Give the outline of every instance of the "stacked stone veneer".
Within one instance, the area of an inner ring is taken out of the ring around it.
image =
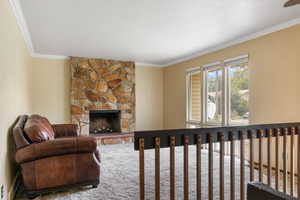
[[[133,62],[126,62],[97,59],[90,59],[74,57],[71,57],[70,61],[71,69],[71,113],[72,123],[75,123],[79,125],[81,135],[89,135],[89,110],[110,110],[114,109],[121,110],[121,125],[122,133],[131,132],[135,130],[135,66]]]

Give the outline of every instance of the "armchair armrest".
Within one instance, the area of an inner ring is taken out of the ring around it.
[[[16,154],[16,162],[20,164],[26,162],[32,161],[43,158],[47,157],[78,153],[92,153],[96,152],[97,148],[97,143],[95,138],[82,136],[83,137],[63,138],[55,139],[40,143],[35,143],[25,147],[18,150]]]
[[[78,125],[74,124],[55,124],[53,125],[52,126],[55,134],[55,138],[64,137],[73,137],[78,136],[77,129],[78,131]]]

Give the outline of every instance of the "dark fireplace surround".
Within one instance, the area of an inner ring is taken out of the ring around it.
[[[120,133],[121,131],[121,110],[90,110],[89,113],[89,117],[90,123],[89,130],[90,134],[97,134],[116,133]]]

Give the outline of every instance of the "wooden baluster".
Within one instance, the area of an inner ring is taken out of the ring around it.
[[[287,139],[288,129],[286,128],[284,128],[283,137],[283,192],[286,193],[287,185],[287,150],[286,152],[287,148]]]
[[[259,182],[263,183],[261,182],[263,182],[262,177],[262,165],[263,167],[262,158],[262,143],[263,131],[261,130],[259,130]]]
[[[268,154],[267,157],[268,161],[267,168],[267,182],[270,187],[271,185],[271,141],[272,133],[273,135],[272,129],[269,129],[268,133],[267,148],[268,148],[267,153]]]
[[[224,150],[225,152],[224,145],[224,133],[220,133],[220,161],[220,186],[219,184],[220,188],[220,200],[224,200]]]
[[[188,157],[188,150],[189,146],[188,148],[189,142],[189,136],[185,135],[187,136],[184,136],[184,200],[189,200],[189,176],[188,178],[189,174],[188,169],[189,165],[188,162],[189,164]]]
[[[170,200],[175,200],[175,145],[176,141],[175,136],[170,136]]]
[[[275,160],[275,189],[278,190],[279,190],[279,137],[281,133],[281,132],[280,128],[276,128],[276,137],[275,152],[276,155]]]
[[[293,126],[291,130],[290,143],[290,195],[293,196],[294,194],[294,141],[295,129]]]
[[[245,160],[244,151],[244,134],[241,130],[240,133],[240,200],[244,200],[245,199],[245,195],[244,180],[244,164]]]
[[[140,200],[144,200],[145,198],[145,182],[144,165],[144,138],[139,138],[139,170],[140,186]]]
[[[300,198],[300,126],[298,126],[297,129],[297,196],[299,200]]]
[[[250,132],[249,130],[250,138],[250,182],[254,181],[254,158],[253,143],[253,134],[252,129]]]
[[[160,139],[159,137],[155,137],[155,198],[156,200],[160,200]]]
[[[208,198],[209,200],[213,200],[213,139],[211,134],[208,134],[209,153],[209,165],[208,182],[208,187],[209,189],[208,194]]]
[[[249,131],[250,141],[249,147],[250,151],[250,167],[249,165],[250,169],[250,182],[254,181],[254,158],[253,143],[253,135],[252,130]]]
[[[197,163],[197,200],[201,200],[201,148],[202,142],[201,135],[197,135],[197,153],[196,157]]]
[[[235,141],[234,134],[232,131],[230,134],[230,194],[231,200],[235,200]]]

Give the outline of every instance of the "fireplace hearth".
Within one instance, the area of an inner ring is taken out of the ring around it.
[[[90,122],[90,126],[89,130],[90,134],[95,134],[114,133],[120,133],[121,131],[121,126],[120,122],[121,116],[121,111],[119,110],[90,110],[89,114]]]

